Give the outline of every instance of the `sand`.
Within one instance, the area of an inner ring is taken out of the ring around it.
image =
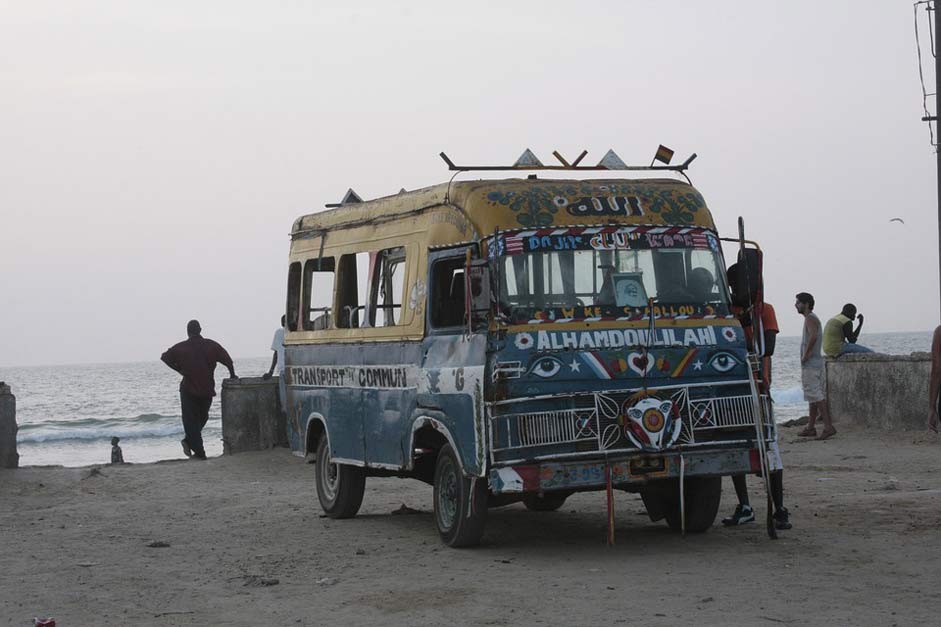
[[[483,546],[468,550],[451,550],[440,544],[431,519],[431,487],[415,481],[391,478],[369,479],[363,508],[356,519],[338,521],[322,518],[313,487],[313,466],[283,450],[242,454],[201,463],[183,461],[93,469],[31,468],[0,471],[0,625],[31,625],[33,616],[52,615],[60,625],[173,625],[458,624],[481,625],[554,624],[904,625],[941,624],[941,441],[922,434],[871,434],[840,425],[840,435],[826,442],[798,441],[795,429],[782,429],[786,495],[795,528],[771,542],[760,524],[727,529],[718,524],[706,533],[684,537],[646,518],[639,496],[616,492],[616,547],[606,547],[603,493],[575,494],[558,513],[531,513],[519,504],[491,511]],[[725,481],[721,514],[734,509],[734,492]],[[759,494],[758,478],[748,478],[753,498]],[[753,499],[763,514],[763,499]]]

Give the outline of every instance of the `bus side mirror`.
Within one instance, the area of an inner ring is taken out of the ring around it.
[[[466,311],[466,320],[471,321],[470,330],[486,327],[491,305],[491,297],[489,264],[487,260],[473,260],[466,267],[465,277]]]
[[[733,303],[740,306],[746,306],[750,303],[758,302],[763,297],[762,254],[760,250],[752,248],[747,248],[740,251],[737,262],[728,269],[729,286],[733,296]]]
[[[747,285],[745,281],[745,273],[740,271],[741,267],[737,262],[728,268],[727,272],[728,286],[730,290],[732,298],[732,304],[738,307],[746,308],[748,304],[747,293]]]

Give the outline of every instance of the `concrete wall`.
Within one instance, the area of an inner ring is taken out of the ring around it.
[[[11,387],[0,381],[0,468],[17,468],[19,459],[16,446],[16,433],[17,433],[15,396],[11,392]]]
[[[929,353],[913,353],[909,356],[877,354],[849,354],[827,362],[827,388],[829,407],[834,420],[838,422],[851,422],[876,430],[924,430],[928,412],[928,391],[931,362]]]
[[[246,451],[270,449],[276,446],[287,446],[286,420],[279,401],[277,376],[265,381],[260,377],[246,377],[236,381],[228,380],[223,381],[221,398],[223,454],[232,454]]]

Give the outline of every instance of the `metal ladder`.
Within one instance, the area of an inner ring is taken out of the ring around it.
[[[761,370],[761,357],[749,351],[748,356],[750,371],[749,379],[755,420],[756,438],[756,444],[759,455],[761,469],[767,496],[767,509],[766,520],[767,532],[770,538],[778,539],[773,520],[773,502],[770,475],[770,467],[767,453],[766,414],[766,408],[756,385],[756,376]]]

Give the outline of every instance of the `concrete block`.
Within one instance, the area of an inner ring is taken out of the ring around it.
[[[920,430],[924,428],[928,413],[928,390],[931,364],[930,353],[914,353],[907,355],[867,354],[850,354],[827,360],[826,367],[828,403],[832,417],[836,422],[849,421],[874,430]]]
[[[265,380],[260,377],[249,377],[236,380],[223,380],[221,398],[223,454],[234,454],[239,452],[269,449],[278,446],[287,446],[286,419],[279,402],[277,377]]]
[[[17,452],[16,436],[18,428],[16,422],[16,402],[10,386],[0,381],[0,468],[18,468],[19,456]]]

